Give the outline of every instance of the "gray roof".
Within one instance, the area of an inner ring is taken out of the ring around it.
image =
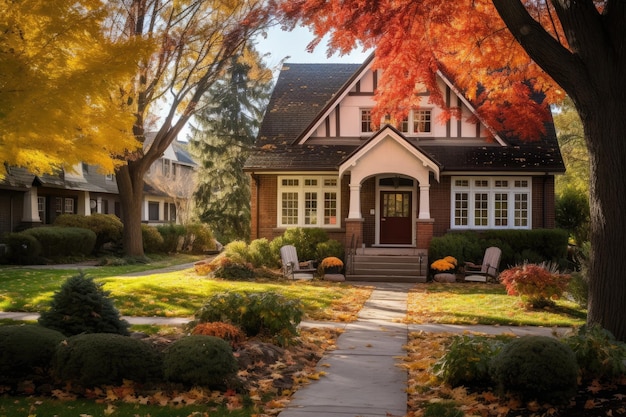
[[[262,171],[277,170],[294,171],[337,170],[340,163],[366,141],[354,145],[312,144],[297,144],[297,139],[302,134],[363,66],[358,64],[287,64],[283,66],[272,95],[254,149],[244,168],[249,171]],[[450,144],[443,145],[436,141],[422,141],[417,144],[418,148],[441,165],[443,171],[509,171],[564,172],[565,168],[559,148],[552,120],[546,124],[546,134],[534,142],[524,142],[506,132],[499,135],[510,145],[505,147],[487,143],[478,145]]]

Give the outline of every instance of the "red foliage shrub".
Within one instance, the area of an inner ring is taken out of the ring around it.
[[[558,271],[544,264],[525,264],[513,267],[501,272],[500,277],[501,282],[505,285],[509,295],[518,295],[534,307],[539,307],[553,304],[553,300],[560,298],[563,293],[566,289],[572,275],[559,273]]]
[[[201,335],[214,336],[222,339],[228,342],[234,350],[235,348],[246,340],[246,335],[240,328],[231,324],[222,322],[209,322],[207,323],[201,323],[195,326],[192,331],[192,334],[197,335]]]

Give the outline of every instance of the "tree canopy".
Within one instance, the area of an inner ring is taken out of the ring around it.
[[[48,172],[80,162],[97,165],[110,173],[120,161],[114,157],[138,147],[131,131],[133,116],[126,104],[128,96],[118,87],[128,82],[140,58],[150,50],[150,41],[136,39],[123,42],[113,42],[102,29],[107,15],[106,3],[99,0],[26,0],[22,1],[0,0],[0,158],[6,165],[25,167],[35,173]],[[4,172],[5,167],[0,167],[0,177]]]

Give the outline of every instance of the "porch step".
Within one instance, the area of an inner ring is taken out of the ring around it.
[[[383,254],[378,254],[354,255],[346,273],[346,280],[351,281],[384,282],[425,282],[428,270],[428,262],[425,253],[411,254],[412,255],[402,254],[395,255]]]

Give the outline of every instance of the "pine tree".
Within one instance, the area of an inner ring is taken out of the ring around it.
[[[207,104],[202,112],[196,117],[197,125],[192,127],[193,137],[191,141],[192,148],[200,159],[199,182],[195,195],[196,207],[200,220],[209,224],[218,240],[226,242],[236,239],[248,239],[250,230],[250,189],[249,178],[243,171],[243,166],[248,156],[269,98],[271,87],[271,72],[264,66],[258,53],[248,50],[244,55],[233,57],[224,77],[213,86],[204,97]]]

